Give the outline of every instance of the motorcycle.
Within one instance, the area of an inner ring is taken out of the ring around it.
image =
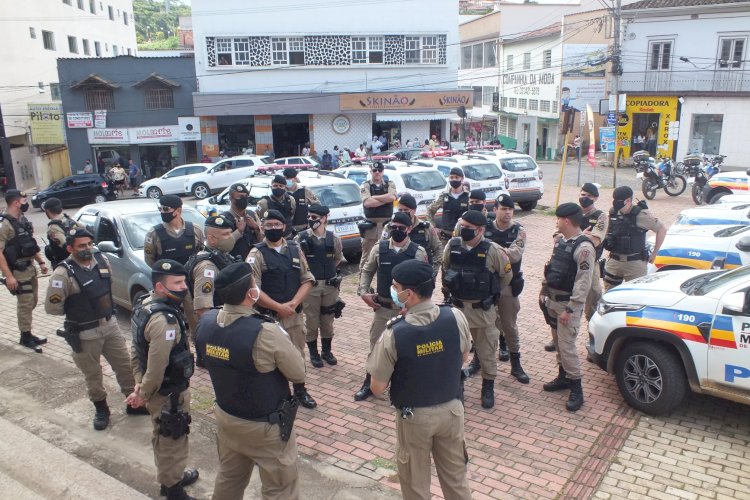
[[[708,191],[708,180],[721,171],[720,166],[726,156],[724,155],[717,155],[709,160],[706,156],[690,155],[683,160],[688,178],[688,183],[693,185],[691,191],[693,200],[696,205],[703,205],[706,201],[705,196]]]
[[[649,200],[654,200],[657,189],[664,189],[667,194],[671,196],[678,196],[685,191],[687,184],[685,177],[674,172],[674,166],[672,160],[668,158],[659,158],[658,165],[653,158],[649,157],[648,152],[640,151],[632,155],[637,173],[636,177],[642,179],[642,191],[645,197]]]

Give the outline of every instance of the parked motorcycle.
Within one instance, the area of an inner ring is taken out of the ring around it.
[[[668,158],[659,158],[658,165],[653,158],[649,157],[648,152],[640,151],[632,155],[637,173],[636,177],[642,179],[642,191],[645,197],[649,200],[655,199],[657,189],[664,189],[667,194],[671,196],[678,196],[684,192],[687,186],[687,182],[684,176],[674,172],[674,166],[672,160]]]
[[[720,166],[726,156],[724,155],[716,155],[710,159],[706,156],[692,155],[688,155],[682,162],[685,166],[685,171],[688,176],[688,183],[692,185],[691,191],[693,200],[696,205],[701,205],[706,203],[706,195],[708,191],[708,180],[721,171]]]

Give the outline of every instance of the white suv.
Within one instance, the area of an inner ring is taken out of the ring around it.
[[[468,155],[469,158],[491,161],[498,165],[509,180],[509,191],[513,201],[519,205],[522,210],[527,211],[534,209],[544,193],[544,185],[542,181],[542,173],[533,158],[529,155],[499,150],[479,152]]]
[[[184,180],[184,193],[193,195],[198,199],[203,199],[209,196],[213,192],[223,189],[238,181],[254,175],[258,166],[269,164],[268,157],[264,156],[243,155],[221,160],[216,163],[210,168],[206,172],[190,176]]]

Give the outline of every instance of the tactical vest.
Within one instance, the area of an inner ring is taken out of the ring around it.
[[[322,242],[319,238],[313,238],[312,231],[309,229],[300,233],[300,247],[306,258],[309,267],[316,280],[326,280],[335,277],[336,271],[334,235],[332,231],[326,231],[325,238]]]
[[[242,236],[236,241],[234,247],[229,253],[234,257],[244,261],[254,245],[258,243],[256,232],[247,225],[246,226]],[[233,221],[236,219],[236,215],[232,211],[227,211],[222,214],[227,220]]]
[[[285,236],[291,234],[293,227],[293,218],[292,205],[295,201],[294,197],[287,193],[285,193],[283,197],[283,201],[280,202],[276,200],[271,196],[265,196],[262,198],[267,200],[267,205],[269,210],[277,210],[284,216],[285,222]]]
[[[458,198],[454,198],[449,191],[442,194],[443,198],[441,229],[452,234],[459,219],[469,208],[469,193],[465,191],[460,194]]]
[[[162,259],[171,259],[185,265],[192,254],[196,253],[195,242],[195,232],[193,223],[185,221],[185,229],[179,237],[169,235],[166,228],[163,224],[159,224],[154,227],[155,233],[160,242],[161,249],[161,253],[153,257],[155,261]]]
[[[222,270],[230,264],[237,261],[232,255],[210,248],[206,248],[197,254],[192,254],[185,265],[187,273],[187,282],[191,295],[194,296],[194,270],[198,263],[209,259],[217,268],[217,272]],[[214,307],[219,307],[223,305],[223,302],[219,296],[219,294],[214,291],[213,295]]]
[[[161,384],[158,390],[159,394],[165,395],[182,392],[189,387],[189,382],[194,370],[194,356],[190,351],[186,329],[186,321],[182,311],[160,300],[155,300],[144,305],[143,300],[149,296],[145,295],[140,301],[135,304],[131,321],[131,330],[133,345],[141,373],[145,373],[147,368],[149,345],[145,337],[145,330],[150,318],[156,314],[165,314],[169,327],[180,331],[180,341],[173,346],[169,355],[169,363],[165,370]]]
[[[5,258],[11,270],[25,270],[27,266],[22,269],[18,269],[17,262],[21,260],[30,260],[40,250],[33,236],[33,227],[30,221],[22,215],[20,220],[13,217],[6,213],[0,215],[0,224],[3,219],[7,219],[11,225],[14,231],[14,236],[7,242],[3,252]]]
[[[450,266],[443,280],[455,298],[462,300],[484,300],[500,293],[501,287],[497,273],[491,273],[487,266],[487,254],[491,247],[491,242],[483,239],[478,245],[471,249],[463,248],[461,238],[452,238],[449,243],[450,247]]]
[[[390,290],[392,283],[392,270],[398,264],[409,259],[414,259],[419,248],[417,244],[411,241],[406,248],[403,248],[397,252],[389,247],[390,240],[381,240],[379,243],[379,262],[377,272],[377,295],[384,298],[391,300],[391,295]]]
[[[196,340],[196,350],[203,358],[213,385],[217,405],[224,411],[236,417],[246,419],[256,419],[263,418],[275,411],[282,400],[290,396],[289,383],[278,368],[266,373],[259,373],[253,361],[253,350],[263,323],[271,321],[266,316],[258,315],[239,318],[226,327],[218,326],[216,319],[219,311],[210,310],[201,318]]]
[[[420,326],[413,325],[401,319],[391,321],[397,355],[397,359],[391,379],[390,397],[392,403],[396,408],[411,407],[427,407],[444,403],[460,398],[462,355],[460,344],[460,332],[454,315],[449,306],[441,306],[438,318],[432,324]]]
[[[48,237],[48,243],[45,247],[45,255],[50,261],[53,268],[55,268],[70,255],[65,244],[59,245],[58,242]],[[78,226],[78,224],[64,213],[62,219],[54,219],[48,222],[48,228],[55,226],[59,227],[66,236],[74,228]]]
[[[597,223],[599,218],[603,212],[600,210],[596,210],[588,215],[584,215],[581,221],[580,225],[581,231],[591,230],[595,227]],[[598,260],[601,256],[603,252],[604,242],[603,240],[596,248],[596,259]]]
[[[74,279],[79,286],[80,292],[67,297],[64,304],[64,309],[66,320],[82,325],[83,330],[97,327],[91,323],[111,316],[114,311],[114,306],[111,291],[111,274],[102,255],[97,252],[94,257],[96,263],[92,269],[87,269],[81,266],[70,257],[60,264],[66,268],[68,276]]]
[[[507,230],[501,230],[497,228],[494,221],[488,221],[485,228],[485,237],[504,248],[509,248],[518,237],[518,235],[523,228],[520,223],[513,223]],[[517,262],[511,264],[514,278],[520,274],[521,270],[522,259]]]
[[[301,284],[300,248],[295,241],[287,241],[287,253],[283,254],[267,246],[264,241],[255,246],[263,256],[266,269],[261,274],[262,286],[262,291],[275,301],[282,304],[290,301],[295,295]]]
[[[305,195],[305,188],[300,186],[297,190],[289,194],[295,199],[296,207],[293,219],[293,226],[307,226],[308,207]]]
[[[577,238],[565,240],[561,237],[554,247],[552,258],[545,267],[545,279],[548,287],[565,292],[569,293],[573,291],[575,281],[578,269],[578,264],[574,258],[574,252],[582,243],[591,241],[584,235],[579,235]]]
[[[427,254],[430,265],[433,263],[433,257],[429,247],[428,235],[431,229],[430,224],[424,221],[421,221],[410,229],[409,236],[410,240],[423,248]]]
[[[388,203],[375,207],[364,207],[364,211],[366,219],[377,218],[382,218],[389,219],[392,217],[394,208],[392,203]],[[376,196],[383,195],[388,193],[389,186],[390,182],[385,179],[383,184],[379,186],[374,185],[373,183],[368,181],[370,196]]]
[[[631,255],[644,252],[646,248],[646,236],[647,230],[639,227],[636,224],[637,215],[641,212],[641,208],[635,205],[628,214],[621,214],[612,208],[609,213],[609,224],[606,239],[606,248],[612,253],[624,255]]]

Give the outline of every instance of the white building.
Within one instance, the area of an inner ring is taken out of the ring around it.
[[[363,142],[369,143],[375,134],[384,134],[390,146],[395,140],[419,139],[423,143],[431,134],[448,141],[449,121],[461,106],[471,107],[471,92],[458,90],[458,5],[456,0],[416,0],[404,5],[392,2],[384,4],[354,1],[348,3],[310,2],[306,4],[289,0],[192,0],[196,69],[200,89],[194,100],[195,113],[202,119],[203,153],[215,158],[223,148],[235,152],[251,146],[260,154],[272,149],[277,157],[296,154],[308,143],[319,153],[336,145],[353,149]]]
[[[727,154],[726,165],[747,166],[746,153],[747,134],[750,130],[750,65],[748,51],[750,31],[750,1],[714,0],[690,1],[678,0],[643,0],[623,8],[623,34],[621,91],[627,94],[629,124],[619,133],[625,156],[630,156],[639,146],[633,144],[633,139],[648,133],[649,128],[656,132],[654,148],[659,153],[673,155],[680,159],[690,152]]]
[[[3,22],[0,31],[0,59],[4,67],[0,74],[0,104],[7,142],[3,145],[2,166],[7,169],[6,162],[12,163],[16,185],[21,189],[47,185],[51,180],[69,173],[70,167],[64,140],[39,136],[34,140],[30,132],[29,104],[47,104],[60,102],[60,86],[67,82],[58,82],[57,57],[106,57],[136,53],[135,25],[131,0],[27,0],[21,3],[6,1],[0,3],[0,18]],[[64,125],[62,116],[53,109],[45,117]]]

